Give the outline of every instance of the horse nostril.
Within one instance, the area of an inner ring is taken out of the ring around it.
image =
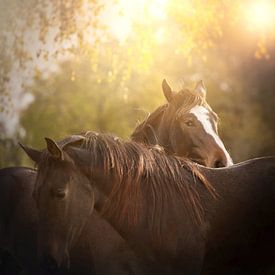
[[[222,160],[216,160],[214,164],[214,168],[218,168],[225,167],[226,166]]]
[[[47,271],[52,272],[57,270],[58,268],[58,266],[56,262],[51,256],[47,256],[47,258],[46,256],[41,264],[42,268],[46,270]]]

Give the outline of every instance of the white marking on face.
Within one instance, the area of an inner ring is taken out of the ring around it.
[[[233,162],[223,143],[220,138],[214,130],[209,118],[209,112],[205,107],[201,106],[194,106],[190,111],[190,113],[194,114],[196,117],[201,123],[204,129],[208,134],[212,136],[216,143],[223,151],[226,157],[227,161],[227,165],[233,165]]]

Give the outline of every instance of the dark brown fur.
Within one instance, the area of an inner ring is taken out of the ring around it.
[[[71,259],[69,270],[64,265],[58,270],[50,270],[47,272],[43,269],[38,258],[37,247],[37,240],[38,224],[36,203],[32,196],[36,175],[36,171],[32,169],[23,167],[12,167],[0,169],[0,246],[3,252],[2,265],[0,263],[0,275],[15,275],[23,273],[33,275],[70,275],[79,274],[83,275],[102,274],[139,274],[138,269],[138,261],[133,253],[129,248],[125,241],[96,211],[92,213],[87,223],[84,227],[75,245],[70,250]]]
[[[206,244],[206,256],[204,264],[204,273],[209,274],[257,274],[274,268],[274,251],[275,239],[273,233],[275,229],[274,217],[275,213],[274,201],[275,191],[275,158],[266,158],[251,160],[244,163],[227,168],[219,169],[208,169],[200,166],[196,169],[214,186],[218,196],[213,200],[213,195],[203,183],[195,180],[190,169],[186,168],[186,162],[170,156],[163,156],[163,152],[153,149],[147,149],[141,145],[129,142],[124,142],[110,136],[88,133],[89,138],[83,137],[86,142],[61,148],[64,154],[64,160],[54,160],[51,153],[46,153],[47,157],[40,159],[38,169],[43,175],[43,168],[49,169],[51,163],[55,162],[57,166],[52,166],[53,171],[60,169],[63,174],[61,164],[65,161],[70,169],[64,171],[66,175],[75,168],[86,176],[90,184],[96,186],[107,195],[108,202],[114,209],[106,208],[106,217],[129,242],[139,248],[139,252],[152,262],[164,273],[184,271],[188,274],[198,274],[204,253],[204,244]],[[47,196],[44,186],[48,185],[52,188],[60,181],[67,181],[60,173],[59,178],[53,177],[49,173],[37,183],[40,195]],[[191,198],[199,199],[199,205],[184,197],[178,189],[179,185],[173,181],[179,180],[187,195],[191,194]],[[133,213],[130,207],[137,208],[138,214],[135,227],[131,227],[132,223],[127,220],[127,215]],[[196,212],[193,205],[202,210],[202,224],[196,223]],[[153,182],[156,176],[161,181],[168,182],[170,177],[170,187]],[[84,183],[77,178],[72,184],[81,189]],[[116,212],[124,212],[125,221],[117,220],[118,216]],[[125,203],[120,201],[122,197],[130,209],[125,209]],[[152,221],[156,221],[156,227],[149,226]],[[128,195],[120,195],[116,193],[121,191]],[[135,177],[140,179],[141,183],[137,183]],[[128,180],[131,175],[133,181]],[[194,187],[187,187],[188,183]],[[162,237],[161,243],[158,234]],[[192,189],[196,191],[195,196]],[[113,198],[109,199],[110,194]]]
[[[146,235],[144,241],[140,243],[137,252],[142,255],[146,254],[145,259],[150,262],[149,266],[154,269],[162,266],[167,270],[163,273],[184,271],[193,273],[200,269],[204,243],[202,240],[206,230],[205,215],[198,190],[206,190],[214,200],[215,190],[201,174],[196,165],[184,159],[168,156],[164,152],[153,147],[149,148],[135,142],[125,141],[107,134],[100,134],[89,132],[83,136],[83,140],[76,144],[60,147],[62,151],[62,159],[56,159],[52,154],[45,151],[38,162],[38,173],[35,191],[36,198],[40,204],[41,199],[46,203],[43,193],[50,192],[56,180],[66,188],[66,180],[71,187],[73,179],[77,179],[78,168],[87,179],[79,179],[80,189],[85,188],[87,191],[88,178],[91,186],[94,182],[99,190],[107,196],[102,211],[103,216],[121,233]],[[86,202],[87,207],[85,212],[91,207],[88,200],[83,197],[79,198],[82,204]],[[53,213],[43,214],[43,217],[48,217],[57,212],[52,208]],[[170,234],[169,224],[174,227],[174,234]],[[73,238],[68,231],[69,247]],[[46,211],[47,206],[41,205],[41,212]],[[82,230],[80,223],[77,227],[76,231]],[[46,204],[51,207],[52,203],[50,201]],[[131,235],[130,240],[136,240]],[[159,261],[164,261],[159,267]],[[86,214],[82,213],[84,219]],[[48,230],[53,230],[52,226]],[[186,245],[189,249],[185,250]]]
[[[142,194],[151,197],[153,206],[149,211],[148,215],[151,228],[156,227],[156,224],[160,224],[161,213],[157,214],[158,209],[163,208],[163,203],[172,199],[176,194],[180,196],[186,209],[192,219],[200,224],[202,222],[203,210],[200,204],[200,199],[196,191],[196,184],[202,184],[215,196],[215,190],[199,171],[196,165],[186,159],[168,156],[163,152],[153,147],[150,149],[138,143],[129,141],[124,141],[119,138],[106,134],[100,134],[92,132],[88,132],[83,135],[84,139],[82,143],[77,146],[82,149],[89,151],[91,159],[90,165],[92,170],[96,167],[102,167],[102,172],[106,178],[112,179],[115,174],[115,180],[107,202],[103,210],[104,215],[111,216],[127,226],[135,226],[138,221],[139,213],[139,204]],[[43,163],[43,173],[47,174],[51,167],[47,168],[46,163],[50,166],[53,165],[51,157],[46,150],[40,163]],[[182,173],[183,169],[187,170],[193,174],[193,184],[189,183],[189,174]],[[41,185],[36,184],[36,191]]]
[[[147,120],[137,127],[132,136],[134,140],[147,144],[151,144],[155,145],[160,143],[158,135],[155,131],[155,128],[161,123],[161,119],[169,104],[168,103],[162,106],[161,106],[149,116]],[[123,195],[119,195],[113,192],[111,198],[116,199],[116,196],[120,198],[116,203],[124,210],[126,217],[130,212],[134,213],[129,216],[131,217],[127,222],[129,225],[137,223],[137,214],[138,205],[136,205],[136,209],[132,209],[127,212],[127,205],[131,202],[127,195],[130,191],[128,190],[124,190]],[[177,94],[176,97],[177,101],[182,104],[182,107],[189,105],[190,108],[194,104],[201,104],[202,99],[203,98],[189,91],[185,91]],[[202,210],[199,204],[196,192],[192,190],[194,198],[189,202],[195,206],[194,211],[191,211],[191,215],[195,215],[195,219],[197,222],[201,222]],[[21,183],[25,181],[28,173],[27,170],[20,174],[17,178],[13,179],[13,173],[10,169],[11,172],[7,174],[8,181],[12,182],[14,181],[17,187],[20,189]],[[112,208],[107,205],[111,205],[107,203],[103,213],[107,214],[112,212]],[[31,211],[29,211],[29,214],[26,219],[26,222],[31,222],[33,216]],[[152,208],[152,218],[160,215],[156,214],[158,210],[157,208]],[[137,202],[140,195],[140,188],[137,188],[135,195]],[[162,199],[155,197],[156,203],[155,205],[161,203]],[[24,248],[22,248],[22,255],[27,257],[28,252],[24,253]],[[66,139],[61,142],[62,146],[66,145],[67,141]],[[29,180],[28,186],[32,187],[32,183],[33,179]],[[184,189],[182,193],[186,193],[191,192],[188,188],[187,190]],[[123,197],[128,198],[128,202],[123,203]],[[188,167],[188,165],[193,166],[192,164],[187,162],[185,165]],[[157,150],[162,150],[161,147],[157,147]],[[157,183],[156,181],[154,189],[157,188]],[[214,190],[209,189],[214,195]],[[22,191],[19,197],[23,196]],[[30,197],[31,197],[31,194],[25,194]],[[115,188],[119,190],[119,185]],[[164,190],[168,187],[163,186]],[[34,259],[32,263],[36,264]],[[198,174],[195,176],[200,177],[200,175]],[[190,167],[191,171],[194,167]],[[17,171],[15,167],[13,171]],[[5,238],[5,234],[1,235]],[[23,239],[27,239],[26,235]],[[152,188],[152,195],[154,191]],[[23,265],[24,267],[24,261],[22,261]],[[205,181],[203,178],[200,180]],[[20,228],[19,224],[17,228]],[[26,266],[28,263],[26,260]],[[182,139],[180,142],[183,143]],[[181,189],[180,185],[178,188]],[[155,224],[158,225],[157,221]],[[2,193],[5,195],[5,192]],[[178,97],[182,97],[181,99]],[[36,226],[34,230],[36,230]],[[156,231],[156,227],[154,230]],[[45,174],[46,177],[46,171]]]

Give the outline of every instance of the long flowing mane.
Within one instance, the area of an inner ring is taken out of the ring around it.
[[[80,148],[90,151],[91,157],[91,170],[94,167],[102,167],[102,171],[107,179],[112,179],[113,185],[111,192],[105,205],[102,211],[103,215],[115,220],[129,227],[135,226],[139,219],[141,208],[141,202],[145,197],[150,203],[151,207],[147,210],[149,225],[153,231],[161,222],[162,210],[165,205],[173,201],[176,196],[180,198],[186,211],[196,223],[201,223],[203,218],[203,210],[200,200],[198,189],[200,185],[207,189],[214,197],[215,190],[199,171],[196,165],[185,159],[169,156],[157,148],[148,148],[141,144],[131,141],[124,141],[111,135],[105,134],[97,134],[93,132],[89,132],[85,134],[85,141]]]
[[[70,146],[66,146],[62,149],[67,152],[73,159],[73,152],[83,153],[84,152],[89,153],[89,162],[90,176],[93,177],[94,170],[99,169],[105,180],[112,183],[112,188],[107,200],[102,210],[102,214],[106,217],[117,222],[124,227],[133,227],[139,222],[142,202],[146,201],[150,207],[146,211],[147,222],[149,229],[157,234],[161,235],[159,232],[161,227],[163,210],[169,209],[175,199],[180,200],[184,211],[195,224],[202,224],[204,213],[201,203],[201,199],[198,190],[201,188],[205,188],[215,197],[215,190],[199,171],[196,164],[184,159],[166,155],[163,150],[153,147],[151,148],[136,142],[130,141],[126,141],[108,134],[100,134],[93,132],[88,132],[83,134],[84,140],[78,144],[74,144]],[[54,164],[46,150],[43,155],[38,167],[44,176],[47,174],[48,169],[54,169]],[[83,163],[78,166],[81,169]],[[65,143],[60,140],[59,144]],[[38,184],[35,189],[39,189]],[[44,183],[43,179],[40,184]]]

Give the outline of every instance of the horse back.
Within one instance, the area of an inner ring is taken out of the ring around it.
[[[202,172],[214,186],[219,196],[216,200],[208,201],[207,206],[208,208],[210,227],[207,244],[207,251],[205,259],[205,265],[203,274],[273,274],[275,267],[275,255],[274,251],[275,241],[274,233],[275,229],[275,157],[264,157],[246,161],[228,168],[214,169],[200,168]]]

